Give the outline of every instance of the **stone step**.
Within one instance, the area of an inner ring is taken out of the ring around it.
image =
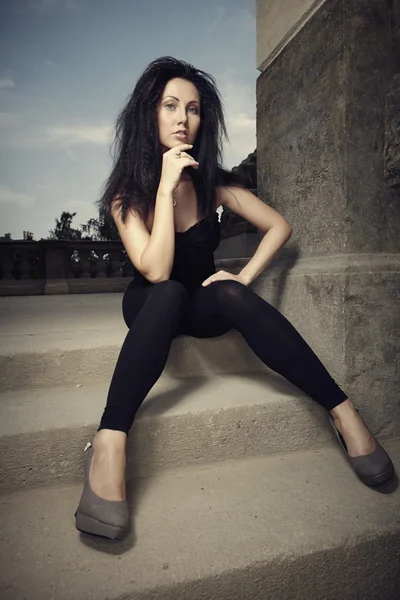
[[[162,469],[185,465],[193,465],[234,458],[262,455],[312,447],[337,442],[328,422],[326,411],[277,374],[271,372],[175,379],[167,376],[160,378],[148,395],[138,412],[129,436],[127,477],[145,476]],[[6,391],[0,394],[0,447],[1,465],[0,492],[4,493],[31,487],[79,482],[83,474],[81,456],[86,442],[92,440],[98,426],[107,398],[108,382],[93,384],[74,385]]]
[[[400,491],[394,483],[381,486],[380,493],[363,485],[356,477],[339,447],[326,447],[263,458],[232,460],[210,465],[172,469],[151,477],[136,479],[128,488],[132,530],[124,540],[116,542],[81,534],[75,530],[74,514],[82,491],[82,484],[24,491],[0,497],[0,575],[2,600],[75,600],[80,597],[89,600],[202,600],[216,598],[220,600],[294,600],[356,600],[398,600],[400,533],[399,509]],[[392,440],[386,444],[396,466],[400,465],[400,440]]]
[[[0,298],[0,390],[8,390],[64,384],[110,381],[122,345],[128,331],[123,319],[121,309],[122,294],[110,293],[53,296],[11,297]],[[266,367],[250,349],[237,330],[220,337],[208,339],[198,339],[187,336],[179,336],[173,340],[165,371],[170,376],[194,376],[251,371],[266,372]]]

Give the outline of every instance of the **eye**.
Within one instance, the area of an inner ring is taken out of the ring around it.
[[[192,110],[193,108],[194,113],[192,114],[199,114],[199,110],[195,107],[194,106],[189,109]]]
[[[170,103],[166,105],[165,104],[166,108],[167,108],[171,106],[175,108],[175,105],[171,103]]]

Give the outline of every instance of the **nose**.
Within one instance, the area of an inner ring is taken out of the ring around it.
[[[179,113],[178,124],[179,126],[181,123],[186,126],[187,122],[187,114],[185,109],[183,108],[181,108]]]

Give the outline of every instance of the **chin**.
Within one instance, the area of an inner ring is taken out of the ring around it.
[[[178,146],[180,145],[184,142],[177,141],[175,142],[168,142],[164,144],[161,146],[167,150],[169,150]]]

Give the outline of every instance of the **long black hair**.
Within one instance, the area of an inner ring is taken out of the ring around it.
[[[245,179],[241,175],[222,168],[222,143],[224,138],[228,139],[223,109],[222,101],[213,76],[196,68],[190,64],[166,55],[150,63],[141,76],[126,104],[117,117],[114,142],[114,162],[112,170],[104,185],[101,198],[97,202],[101,218],[108,220],[112,203],[117,199],[121,213],[122,222],[126,222],[127,210],[132,206],[145,221],[155,204],[162,166],[162,149],[159,139],[157,115],[157,107],[163,91],[168,81],[174,78],[183,78],[194,84],[200,95],[200,125],[196,141],[189,153],[200,163],[197,170],[189,166],[185,169],[192,179],[197,194],[200,219],[212,219],[215,211],[215,186],[233,184],[247,187]]]

